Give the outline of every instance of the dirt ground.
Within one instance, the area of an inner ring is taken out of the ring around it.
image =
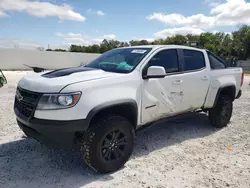
[[[0,89],[0,187],[19,187],[17,188],[50,187],[56,188],[63,187],[77,188],[84,187],[126,187],[130,188],[149,187],[179,187],[201,188],[206,187],[236,187],[245,188],[250,187],[250,85],[249,87],[250,77],[246,76],[243,88],[243,93],[242,97],[234,102],[234,112],[229,126],[223,129],[217,129],[212,127],[209,123],[206,114],[193,114],[174,121],[164,121],[155,125],[142,130],[137,133],[133,155],[124,168],[117,172],[105,175],[100,175],[81,165],[79,158],[79,154],[73,150],[54,150],[47,147],[30,138],[22,138],[23,134],[19,129],[16,123],[13,111],[13,104],[16,85],[19,79],[29,72],[5,72],[9,84]]]

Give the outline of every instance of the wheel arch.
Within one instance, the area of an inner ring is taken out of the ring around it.
[[[98,118],[111,113],[113,114],[120,115],[128,119],[136,130],[137,125],[138,115],[138,106],[135,100],[125,99],[124,100],[120,100],[109,102],[107,102],[103,104],[101,104],[95,107],[88,113],[87,118],[89,126],[90,126],[92,122]]]
[[[220,95],[222,94],[229,95],[232,99],[232,101],[234,101],[236,93],[236,86],[232,84],[228,85],[226,85],[222,87],[219,88],[217,92],[213,106],[214,107],[217,103]]]

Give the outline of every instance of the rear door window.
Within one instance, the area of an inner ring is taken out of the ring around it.
[[[205,61],[204,54],[202,52],[193,50],[185,50],[185,49],[183,50],[184,58],[183,71],[192,71],[199,70],[205,67],[206,65],[205,66]]]
[[[171,73],[180,71],[179,70],[179,63],[178,59],[177,50],[175,49],[169,49],[167,50],[163,50],[159,52],[149,61],[148,66],[161,66],[165,68],[166,73]]]

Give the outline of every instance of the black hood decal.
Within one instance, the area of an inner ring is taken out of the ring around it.
[[[83,67],[70,68],[60,69],[49,72],[42,75],[40,76],[48,78],[53,78],[65,76],[75,73],[87,71],[98,70],[96,69],[85,67],[81,66]]]

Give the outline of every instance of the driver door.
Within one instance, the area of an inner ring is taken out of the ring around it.
[[[182,110],[183,93],[182,82],[179,72],[180,71],[179,67],[180,67],[178,55],[178,51],[175,49],[166,49],[158,52],[151,58],[145,68],[152,66],[161,66],[165,68],[166,74],[165,78],[158,78],[144,79],[142,89],[142,124],[148,123],[164,117],[171,116],[180,113]]]

